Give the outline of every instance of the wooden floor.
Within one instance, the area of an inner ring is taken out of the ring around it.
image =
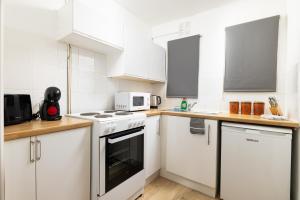
[[[206,196],[198,192],[181,185],[161,177],[159,177],[147,186],[145,188],[144,195],[141,197],[137,199],[139,200],[213,200],[215,199]]]

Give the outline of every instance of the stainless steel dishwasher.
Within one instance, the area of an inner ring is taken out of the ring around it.
[[[230,123],[222,123],[222,130],[221,157],[221,198],[225,200],[290,200],[290,195],[291,161],[291,148],[292,130],[287,128],[280,128]]]

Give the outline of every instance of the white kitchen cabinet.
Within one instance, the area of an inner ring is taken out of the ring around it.
[[[107,69],[108,77],[122,78],[129,79],[141,80],[153,82],[165,82],[165,50],[161,47],[153,43],[151,36],[151,27],[146,24],[135,16],[128,12],[124,12],[124,51],[120,54],[109,55],[108,59],[109,63]]]
[[[82,128],[61,132],[40,136],[22,139],[19,139],[5,143],[5,187],[5,200],[50,200],[54,199],[59,200],[88,200],[90,197],[90,128]],[[29,161],[34,158],[33,162]]]
[[[58,13],[59,24],[58,31],[58,38],[59,40],[70,44],[102,53],[117,53],[123,51],[123,37],[124,35],[123,30],[124,26],[123,21],[123,8],[113,1],[109,0],[70,0]]]
[[[166,170],[169,172],[195,182],[209,187],[210,188],[216,188],[217,182],[217,151],[218,129],[218,123],[214,120],[205,120],[205,134],[190,134],[190,122],[191,118],[174,116],[164,116],[162,133],[166,135]]]
[[[153,116],[151,117],[147,117],[146,123],[145,142],[145,171],[146,179],[148,178],[160,169],[161,164],[160,161],[160,149],[161,151],[160,144],[160,116]]]
[[[115,2],[111,0],[70,0],[58,13],[59,24],[58,29],[58,40],[80,47],[109,55],[108,59],[109,63],[107,68],[108,77],[131,79],[148,81],[153,82],[164,82],[166,78],[165,69],[165,50],[161,47],[153,43],[151,35],[151,27]]]
[[[39,136],[37,138],[41,143],[41,159],[36,162],[37,197],[40,200],[88,200],[90,192],[90,129],[76,129],[71,131],[67,131],[62,133]]]
[[[35,178],[35,163],[30,161],[34,156],[33,151],[35,147],[29,143],[34,139],[29,138],[20,139],[6,142],[4,144],[5,156],[4,154],[5,177],[5,200],[34,200],[36,195]]]
[[[151,51],[150,53],[152,56],[150,58],[148,69],[148,77],[150,80],[154,80],[158,82],[165,82],[166,76],[166,53],[165,49],[153,43],[151,43],[150,46]]]

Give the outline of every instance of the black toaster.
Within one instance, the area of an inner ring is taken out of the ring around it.
[[[28,121],[32,120],[32,110],[31,99],[30,95],[26,94],[5,94],[4,97],[4,124],[5,126],[10,125],[17,124]]]

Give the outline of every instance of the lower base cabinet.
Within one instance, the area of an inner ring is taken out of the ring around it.
[[[35,163],[30,161],[30,157],[31,151],[33,147],[30,143],[32,138],[26,138],[24,139],[19,139],[7,142],[5,142],[4,147],[5,156],[4,154],[5,176],[5,200],[32,200],[36,199],[35,173]]]
[[[160,159],[160,154],[161,150],[160,145],[160,116],[150,116],[152,117],[147,117],[146,123],[145,142],[145,171],[146,179],[148,178],[160,169],[161,164]]]
[[[5,142],[4,146],[5,154],[5,200],[90,200],[90,135],[91,131],[90,128],[81,128],[72,130],[55,133]]]
[[[210,120],[204,119],[204,131],[201,133],[191,134],[190,127],[191,118],[175,116],[163,116],[161,133],[164,134],[164,139],[163,144],[165,145],[164,149],[165,163],[165,170],[170,173],[207,187],[213,189],[213,190],[217,188],[217,162],[218,130],[218,122],[215,120]],[[198,127],[193,129],[199,129]]]

